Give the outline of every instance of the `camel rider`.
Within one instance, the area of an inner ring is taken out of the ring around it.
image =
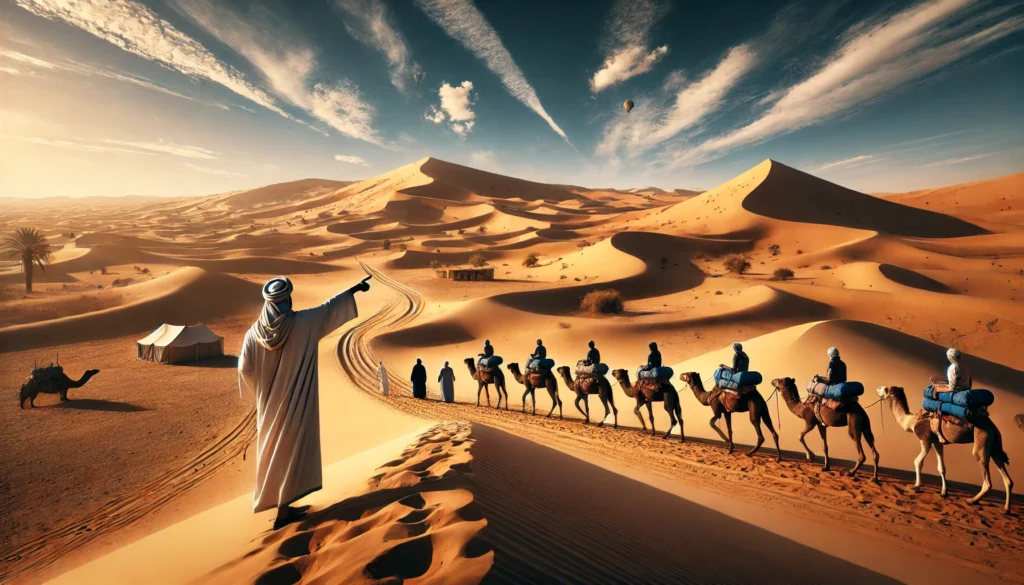
[[[488,367],[486,360],[494,355],[494,350],[489,340],[485,340],[483,352],[479,354],[478,364],[484,368]]]
[[[962,363],[962,357],[960,351],[954,348],[949,348],[946,353],[948,359],[951,365],[947,368],[947,380],[951,391],[957,391],[968,390],[972,388],[972,378],[970,370],[966,364]]]
[[[650,371],[654,369],[662,367],[662,357],[656,343],[652,341],[649,345],[650,352],[648,358],[647,363],[643,370]]]
[[[847,368],[845,363],[840,358],[839,350],[835,347],[830,347],[827,352],[830,359],[828,366],[826,377],[823,381],[829,385],[834,385],[847,382]]]
[[[589,346],[589,350],[585,361],[586,365],[596,365],[601,363],[600,351],[597,349],[594,341],[590,341],[588,345]]]
[[[736,341],[732,346],[734,350],[734,354],[732,364],[732,369],[734,373],[745,372],[749,370],[749,365],[750,361],[748,356],[743,350],[742,344]]]
[[[528,369],[532,363],[536,365],[536,369],[540,368],[539,360],[545,359],[547,354],[546,350],[541,339],[537,339],[537,345],[534,352],[529,357],[527,361]]]

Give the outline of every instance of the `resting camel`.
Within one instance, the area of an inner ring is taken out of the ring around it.
[[[100,372],[96,368],[86,371],[79,380],[72,380],[65,374],[61,373],[60,377],[51,379],[41,382],[37,382],[30,377],[21,387],[19,394],[19,405],[23,409],[26,398],[30,403],[30,407],[35,408],[34,400],[39,393],[50,394],[58,394],[60,402],[70,400],[67,394],[69,389],[82,387],[95,375]]]
[[[823,471],[830,471],[830,465],[827,441],[827,428],[847,426],[849,434],[854,443],[858,453],[858,461],[848,473],[850,477],[854,476],[866,460],[861,440],[862,436],[873,453],[874,468],[871,481],[878,483],[878,469],[879,455],[874,444],[874,438],[870,424],[870,419],[861,405],[855,401],[850,401],[845,404],[842,412],[822,406],[815,408],[800,401],[794,378],[780,378],[772,381],[772,385],[776,388],[791,411],[797,416],[805,421],[805,428],[800,434],[800,441],[806,452],[808,461],[813,461],[814,454],[806,444],[805,437],[811,430],[817,428],[823,441],[824,459]]]
[[[589,424],[589,394],[598,394],[604,406],[606,414],[597,426],[601,427],[610,413],[609,404],[614,415],[614,428],[617,428],[617,409],[614,404],[614,399],[611,385],[604,376],[589,376],[577,378],[574,382],[569,366],[561,366],[556,369],[562,377],[567,387],[575,392],[577,396],[575,403],[576,408],[585,416],[585,424]],[[579,407],[582,399],[586,408],[585,412]]]
[[[478,382],[477,406],[480,406],[480,401],[481,391],[486,391],[486,397],[488,406],[490,406],[489,384],[494,384],[498,395],[498,401],[495,408],[500,409],[501,399],[504,394],[506,406],[506,410],[508,410],[508,397],[506,387],[504,374],[501,370],[496,368],[491,371],[486,371],[478,369],[474,358],[466,358],[464,361],[469,369],[472,378]]]
[[[526,387],[522,400],[522,409],[525,413],[525,404],[528,394],[532,399],[532,406],[533,414],[536,414],[536,404],[535,389],[539,387],[546,387],[547,390],[552,400],[552,407],[547,417],[551,417],[556,406],[559,410],[559,419],[563,418],[562,403],[558,395],[558,391],[557,380],[553,372],[549,371],[544,373],[539,373],[533,372],[524,376],[521,372],[518,363],[510,363],[507,367],[517,381]]]
[[[877,390],[878,395],[889,404],[896,421],[903,429],[914,434],[920,441],[921,451],[914,461],[916,477],[914,488],[919,489],[921,485],[921,467],[931,448],[935,448],[938,462],[937,466],[942,483],[940,495],[946,498],[947,492],[944,458],[944,444],[973,444],[973,454],[982,467],[983,482],[979,493],[972,498],[967,498],[969,504],[974,504],[987,494],[992,487],[989,461],[994,461],[1003,479],[1005,490],[1004,512],[1009,514],[1013,484],[1006,468],[1009,459],[1002,446],[1001,433],[988,416],[977,417],[972,428],[940,420],[936,414],[921,410],[911,415],[903,388],[892,386],[880,386]]]
[[[670,419],[670,426],[663,438],[667,439],[678,422],[680,426],[680,432],[681,442],[685,442],[683,421],[678,393],[672,384],[666,380],[661,382],[660,386],[655,386],[656,381],[650,380],[639,380],[635,386],[631,384],[628,371],[622,369],[612,370],[612,374],[618,382],[627,396],[637,400],[634,412],[638,417],[644,430],[648,429],[639,409],[646,404],[651,424],[651,431],[652,435],[656,434],[652,402],[663,402]]]
[[[761,425],[763,421],[772,435],[776,445],[777,455],[777,461],[781,461],[781,451],[779,447],[778,435],[774,428],[766,402],[757,390],[751,390],[739,396],[734,410],[727,410],[721,399],[720,393],[710,392],[705,391],[699,373],[694,372],[680,374],[680,379],[689,386],[697,399],[702,404],[711,407],[713,414],[709,424],[728,445],[728,452],[732,453],[734,449],[731,416],[732,412],[749,412],[751,422],[757,434],[757,443],[746,455],[751,456],[758,451],[764,441]],[[728,433],[727,437],[716,424],[719,418],[724,416]]]

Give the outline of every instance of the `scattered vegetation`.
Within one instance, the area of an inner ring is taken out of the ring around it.
[[[383,241],[382,248],[385,250],[389,250],[391,247],[391,243],[390,239],[386,239]]]
[[[128,278],[120,279],[121,278],[113,280],[112,286],[115,287],[128,286],[134,282],[134,278]]]
[[[523,261],[522,265],[525,267],[533,267],[537,265],[539,261],[538,255],[534,253],[529,253]]]
[[[32,292],[33,273],[35,265],[45,272],[45,264],[49,262],[50,258],[49,246],[43,233],[33,228],[19,228],[4,241],[3,249],[8,259],[19,258],[24,274],[26,292]]]
[[[481,225],[478,229],[478,232],[482,233],[486,233],[487,229],[485,225]]]
[[[100,271],[101,275],[107,275],[108,273],[107,269],[106,267],[102,267]]]
[[[744,256],[737,254],[733,254],[726,258],[723,263],[723,267],[730,272],[741,275],[747,272],[751,267],[750,261]]]
[[[560,328],[565,329],[571,329],[572,325],[570,323],[564,322],[559,322],[558,324]]]
[[[461,227],[458,231],[459,236],[460,235],[465,234],[465,229],[461,229]]]
[[[803,254],[803,250],[802,249],[798,249],[797,251],[796,249],[796,254],[799,255]]]
[[[791,269],[785,268],[779,268],[774,271],[773,276],[773,280],[779,280],[784,281],[794,277],[794,273]]]
[[[620,291],[613,289],[604,289],[590,292],[585,295],[581,301],[580,307],[583,312],[603,314],[621,314],[624,310],[624,303]]]
[[[329,218],[331,216],[330,212],[325,210],[318,213],[318,218],[323,219]]]
[[[778,256],[781,252],[781,247],[777,244],[772,244],[768,246],[768,249],[772,256]]]
[[[693,253],[692,259],[695,261],[701,261],[706,260],[709,258],[708,257],[703,251],[699,250]]]
[[[486,257],[479,253],[475,253],[469,257],[469,264],[475,267],[485,267],[488,263]]]
[[[433,269],[438,269],[442,266],[440,261],[436,259],[432,259],[430,262],[430,267]]]
[[[582,248],[590,246],[589,242],[585,240],[580,242],[577,245],[577,247]]]
[[[564,262],[562,262],[561,265],[561,269],[564,270],[568,268],[568,263]]]
[[[819,269],[824,270],[831,270],[832,267],[828,265],[824,265]]]

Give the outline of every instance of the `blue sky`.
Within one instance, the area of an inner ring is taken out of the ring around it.
[[[926,2],[674,2],[667,0],[594,1],[348,0],[237,2],[221,0],[0,0],[0,196],[205,194],[307,177],[364,179],[427,156],[540,181],[592,186],[710,188],[769,157],[862,191],[901,191],[992,177],[1024,170],[1024,7],[1015,1],[937,0]],[[621,107],[627,97],[636,104],[631,114]]]

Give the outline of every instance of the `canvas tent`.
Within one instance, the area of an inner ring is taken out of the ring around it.
[[[163,324],[146,337],[137,342],[138,358],[161,363],[175,364],[213,357],[223,356],[223,337],[217,335],[203,324],[186,326]]]

